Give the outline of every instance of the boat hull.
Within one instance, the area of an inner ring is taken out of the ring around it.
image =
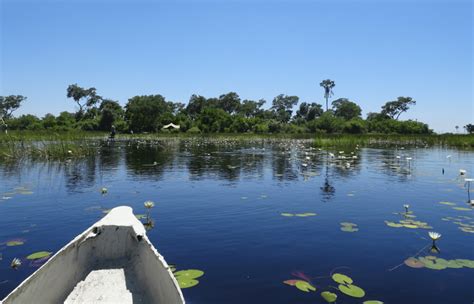
[[[105,217],[81,234],[60,250],[40,268],[24,281],[3,300],[3,304],[18,303],[163,303],[184,303],[184,299],[178,284],[165,260],[157,251],[147,237],[142,223],[135,218],[131,207],[122,206],[115,208]]]

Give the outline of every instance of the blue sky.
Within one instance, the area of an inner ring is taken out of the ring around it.
[[[473,76],[473,5],[471,0],[353,1],[349,0],[291,1],[250,0],[234,1],[147,1],[77,0],[51,1],[1,0],[1,74],[0,95],[21,94],[29,98],[16,114],[31,113],[41,116],[49,112],[56,114],[64,110],[75,111],[75,103],[66,98],[66,87],[73,82],[85,87],[95,86],[99,95],[118,100],[123,106],[132,95],[160,94],[173,101],[187,102],[192,93],[212,97],[234,90],[244,99],[266,99],[268,107],[273,97],[281,93],[300,96],[300,101],[323,103],[323,90],[318,86],[321,80],[328,78],[336,81],[335,98],[346,97],[360,104],[364,113],[379,111],[382,104],[399,96],[412,96],[418,104],[401,118],[411,118],[426,122],[437,131],[454,131],[454,126],[474,123]]]

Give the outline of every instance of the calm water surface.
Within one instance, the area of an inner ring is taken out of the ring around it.
[[[197,268],[205,272],[198,286],[183,290],[187,303],[325,303],[318,293],[327,289],[338,294],[338,303],[360,303],[366,300],[379,300],[385,303],[474,303],[474,269],[468,268],[435,270],[426,268],[416,269],[405,266],[402,261],[417,254],[422,256],[433,255],[446,259],[474,259],[474,233],[460,231],[459,221],[467,225],[474,224],[474,210],[456,210],[439,202],[451,202],[466,208],[467,192],[459,169],[474,173],[474,152],[428,148],[370,148],[335,150],[314,150],[310,141],[241,141],[167,140],[158,142],[120,142],[99,144],[94,157],[72,162],[24,162],[20,164],[0,163],[0,263],[0,299],[36,269],[26,261],[17,271],[10,268],[10,262],[15,257],[23,258],[36,251],[56,251],[104,215],[103,211],[120,205],[131,205],[137,214],[145,213],[143,202],[151,199],[156,205],[151,212],[156,226],[148,232],[149,238],[170,264],[176,264],[178,269]],[[333,271],[348,275],[367,293],[363,299],[356,299],[342,294],[329,276]],[[391,228],[384,221],[400,221],[404,203],[409,205],[417,220],[428,223],[433,229]],[[283,284],[284,280],[297,279],[297,272],[303,272],[319,290],[307,293]],[[441,253],[430,253],[428,231],[442,232],[442,237],[437,243]],[[351,233],[340,231],[341,221],[358,224],[359,231]],[[7,247],[5,241],[18,238],[26,240],[23,246]],[[285,217],[280,213],[307,213],[318,213],[307,217]],[[106,195],[99,193],[102,187],[109,189]],[[449,221],[441,219],[447,217],[457,218]]]

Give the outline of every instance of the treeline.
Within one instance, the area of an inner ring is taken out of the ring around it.
[[[170,130],[176,132],[203,133],[215,133],[219,132],[232,133],[351,133],[355,134],[372,133],[426,134],[432,133],[427,124],[411,120],[403,121],[398,120],[399,116],[416,103],[411,97],[399,97],[393,101],[386,102],[378,113],[369,113],[364,120],[361,115],[362,109],[358,104],[346,98],[339,98],[331,103],[331,108],[324,110],[322,105],[317,103],[300,102],[299,97],[280,94],[273,99],[269,107],[264,106],[268,103],[264,100],[242,100],[237,93],[233,92],[210,98],[193,94],[187,104],[169,101],[161,95],[136,96],[129,99],[124,108],[116,101],[104,98],[98,95],[95,88],[84,89],[74,84],[67,87],[67,97],[72,99],[78,106],[77,113],[63,112],[58,115],[48,114],[41,118],[31,115],[22,115],[14,118],[12,114],[26,98],[20,95],[14,96],[0,97],[0,114],[4,128],[11,130],[52,130],[65,131],[77,129],[89,131],[110,131],[113,125],[118,132],[171,132],[161,128],[170,123],[181,126],[179,130]]]

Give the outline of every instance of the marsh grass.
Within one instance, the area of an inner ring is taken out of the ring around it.
[[[92,154],[96,153],[100,140],[104,138],[104,135],[99,133],[84,133],[80,132],[66,133],[27,132],[10,132],[12,133],[0,135],[0,160],[6,161],[11,160],[15,160],[30,159],[34,160],[38,159],[43,160],[59,160],[85,157]]]
[[[338,135],[316,134],[255,134],[251,133],[235,134],[199,134],[173,133],[153,133],[149,134],[119,134],[115,141],[134,141],[151,142],[168,141],[174,139],[197,139],[221,141],[258,140],[280,140],[303,139],[313,140],[315,147],[371,147],[405,146],[424,147],[434,146],[470,149],[474,148],[474,135],[449,134],[437,135],[379,135],[375,134],[353,135],[344,134]],[[21,131],[0,134],[0,160],[4,161],[25,159],[42,160],[60,160],[86,157],[96,153],[101,144],[107,141],[108,134],[101,132],[42,132]]]

